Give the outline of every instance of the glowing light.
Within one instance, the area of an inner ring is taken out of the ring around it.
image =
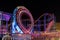
[[[19,33],[23,33],[21,29],[19,27],[16,22],[16,14],[17,8],[16,8],[13,13],[13,15],[12,20],[13,18],[12,27],[12,33],[16,33],[17,30],[18,32]]]
[[[23,33],[16,23],[14,19],[14,22],[12,24],[12,33],[16,33],[17,30],[19,33]]]

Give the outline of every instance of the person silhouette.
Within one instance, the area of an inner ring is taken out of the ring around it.
[[[9,34],[8,31],[5,36],[2,37],[2,40],[12,40],[12,38]]]

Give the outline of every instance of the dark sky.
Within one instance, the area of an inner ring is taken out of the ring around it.
[[[44,0],[46,1],[42,0],[43,1],[37,0],[15,0],[17,1],[13,0],[0,0],[0,11],[5,11],[6,12],[13,13],[13,10],[18,6],[24,6],[29,9],[32,14],[34,18],[35,19],[36,19],[41,15],[44,13],[48,13],[46,12],[50,13],[54,13],[56,17],[57,22],[59,22],[60,20],[59,16],[60,18],[60,1],[54,1],[56,0],[52,1],[50,1]]]

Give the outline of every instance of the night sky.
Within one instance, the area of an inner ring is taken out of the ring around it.
[[[60,18],[60,1],[54,1],[56,0],[52,1],[50,1],[44,0],[46,1],[42,0],[43,1],[37,0],[15,0],[17,1],[13,0],[0,0],[0,11],[9,12],[9,13],[13,13],[13,10],[18,6],[24,6],[29,9],[34,18],[35,19],[36,19],[41,15],[44,13],[48,13],[46,12],[50,13],[54,13],[56,17],[56,21],[59,22],[60,20],[59,16]]]

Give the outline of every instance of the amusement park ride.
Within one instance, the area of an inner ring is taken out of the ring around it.
[[[39,17],[37,20],[34,20],[32,15],[29,10],[23,6],[18,6],[17,8],[15,8],[14,12],[13,12],[13,15],[11,15],[9,13],[3,12],[2,11],[0,12],[0,34],[5,34],[6,32],[9,32],[10,34],[15,37],[16,34],[17,34],[17,36],[21,36],[22,35],[22,36],[25,35],[26,36],[27,34],[31,36],[31,38],[36,38],[36,37],[40,37],[41,38],[41,37],[44,37],[45,38],[45,37],[48,37],[51,38],[51,37],[60,37],[60,32],[57,32],[55,27],[55,19],[56,17],[54,16],[54,14],[50,14],[50,13],[45,13]],[[10,31],[7,30],[10,29]],[[4,23],[4,21],[6,22]],[[4,24],[6,24],[4,25]],[[48,39],[48,40],[50,40]],[[10,20],[11,20],[11,21]],[[19,37],[20,38],[20,37]],[[30,37],[29,37],[30,38]],[[43,39],[44,40],[44,39]]]

